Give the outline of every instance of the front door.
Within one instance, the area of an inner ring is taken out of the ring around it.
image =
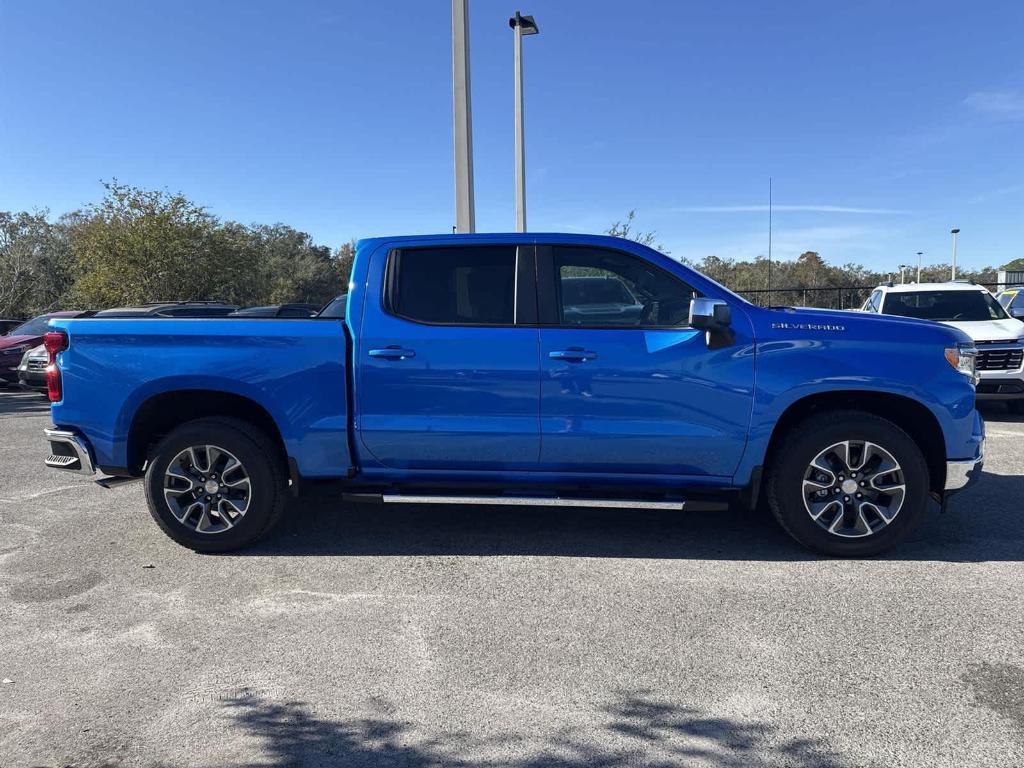
[[[372,457],[387,467],[436,470],[536,470],[539,452],[539,369],[533,246],[497,245],[467,245],[392,250],[374,257],[388,260],[370,271],[386,275],[380,290],[369,290],[357,354],[359,364],[357,434]]]
[[[676,275],[647,260],[628,253],[601,248],[555,246],[538,248],[541,373],[541,470],[573,472],[728,476],[734,473],[744,450],[752,403],[753,357],[742,341],[721,349],[709,350],[703,333],[688,327],[689,302],[697,294]]]

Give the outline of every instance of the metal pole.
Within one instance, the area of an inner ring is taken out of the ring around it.
[[[951,279],[956,281],[957,261],[957,236],[960,231],[958,227],[951,230],[952,238],[952,260]]]
[[[453,119],[456,231],[460,233],[475,233],[475,203],[474,198],[469,44],[467,0],[452,0],[452,72],[453,94]]]
[[[515,131],[515,175],[516,197],[516,231],[525,232],[527,228],[526,219],[525,158],[524,134],[525,130],[524,113],[522,50],[522,26],[520,13],[516,11],[514,30],[514,78],[515,102],[514,109]]]
[[[923,252],[917,252],[918,259],[917,276],[917,283],[920,284],[921,280],[922,262],[922,258]]]
[[[769,181],[768,236],[768,253],[767,276],[767,286],[768,290],[767,297],[767,305],[771,307],[771,289],[772,267],[772,179],[770,176]]]

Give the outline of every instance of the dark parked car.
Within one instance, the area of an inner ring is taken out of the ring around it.
[[[327,304],[317,313],[316,317],[327,318],[333,318],[335,319],[344,318],[347,304],[347,294],[342,294]]]
[[[208,301],[182,301],[178,302],[153,302],[134,307],[125,307],[102,310],[96,313],[96,317],[105,318],[175,317],[182,318],[224,317],[239,309],[237,305]]]
[[[87,316],[92,312],[70,311],[61,311],[38,316],[17,326],[0,338],[0,387],[18,382],[17,367],[26,351],[41,344],[50,319],[58,317],[66,318]]]
[[[562,321],[568,325],[607,326],[635,326],[640,322],[644,307],[620,278],[609,275],[591,276],[563,276],[560,281],[562,309]]]
[[[249,307],[236,310],[229,315],[233,317],[289,317],[308,318],[316,315],[321,305],[304,303],[289,303],[287,304]]]
[[[26,322],[24,319],[12,319],[2,318],[0,321],[0,337],[6,334],[11,330]]]

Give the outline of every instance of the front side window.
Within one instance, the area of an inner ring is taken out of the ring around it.
[[[1008,316],[1005,311],[989,292],[977,290],[915,291],[890,293],[886,298],[883,312],[887,314],[937,321],[983,321],[1004,319]]]
[[[552,251],[555,285],[554,299],[558,312],[558,322],[564,326],[629,328],[678,327],[688,325],[690,303],[696,294],[693,289],[664,270],[630,254],[610,250],[554,246]]]
[[[389,308],[394,314],[419,322],[448,325],[514,325],[515,319],[516,246],[474,246],[408,249],[394,252],[389,263],[388,288]]]

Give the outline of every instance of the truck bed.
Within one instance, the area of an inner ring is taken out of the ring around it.
[[[71,344],[62,359],[64,399],[53,406],[53,419],[58,428],[69,424],[85,434],[93,446],[95,464],[102,469],[126,469],[139,460],[127,440],[133,418],[158,418],[183,393],[197,389],[217,391],[228,397],[243,398],[267,413],[278,431],[299,475],[312,478],[337,477],[351,466],[347,438],[346,349],[344,321],[337,319],[218,318],[210,319],[145,318],[139,319],[56,320],[52,326],[67,331]],[[76,392],[89,393],[86,398],[76,396]]]

